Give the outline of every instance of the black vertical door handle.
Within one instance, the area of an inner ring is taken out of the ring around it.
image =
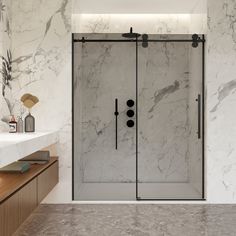
[[[198,139],[201,139],[201,96],[199,93],[198,96],[196,100],[198,104],[198,129],[197,133],[198,135]]]
[[[118,100],[116,97],[115,102],[115,113],[114,111],[115,119],[115,148],[117,151],[118,147],[118,114],[119,116],[118,107]]]

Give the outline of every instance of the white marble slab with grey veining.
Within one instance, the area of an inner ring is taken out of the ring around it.
[[[58,132],[54,131],[56,132],[48,132],[26,133],[0,133],[0,165],[1,167],[10,163],[18,160],[24,157],[33,153],[49,146],[57,143],[58,141]]]

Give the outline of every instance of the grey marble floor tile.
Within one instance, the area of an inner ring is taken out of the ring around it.
[[[14,235],[25,236],[45,236],[50,235],[67,236],[184,236],[236,236],[236,230],[235,224],[236,220],[236,205],[179,205],[131,204],[102,204],[76,205],[69,204],[65,205],[40,205],[18,230]]]

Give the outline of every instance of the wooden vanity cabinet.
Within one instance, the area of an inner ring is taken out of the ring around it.
[[[3,229],[3,234],[1,235],[8,236],[12,235],[15,231],[16,231],[20,224],[19,215],[19,192],[16,193],[5,201],[2,205],[2,209],[1,209],[3,217],[3,226],[2,231]]]
[[[31,181],[24,187],[19,191],[19,218],[20,224],[24,222],[25,220],[33,211],[38,205],[37,194],[37,180],[36,178]]]
[[[58,182],[59,177],[58,174],[58,162],[55,162],[51,167],[47,169],[40,175],[39,175],[37,179],[38,183],[38,203],[40,203],[48,194],[54,187]]]
[[[11,236],[17,229],[28,217],[35,209],[40,203],[54,187],[58,182],[58,157],[52,157],[50,163],[43,165],[32,165],[30,170],[23,174],[14,174],[0,173],[0,236]]]
[[[3,207],[4,206],[0,205],[0,235],[4,235],[4,224],[3,220],[4,218]]]

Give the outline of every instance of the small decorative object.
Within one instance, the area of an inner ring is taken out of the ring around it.
[[[11,117],[11,119],[9,123],[9,133],[16,133],[17,131],[17,123],[13,114]]]
[[[19,133],[23,133],[24,129],[23,128],[23,122],[24,124],[22,117],[20,116],[18,117],[17,126],[17,132]]]
[[[19,160],[20,161],[25,161],[31,164],[45,164],[49,162],[50,160],[50,152],[48,151],[38,151],[25,157]]]
[[[29,113],[25,118],[25,132],[35,132],[35,118],[31,115],[30,111]]]
[[[26,162],[23,162],[17,161],[15,162],[14,162],[8,165],[1,168],[0,167],[0,172],[18,173],[23,173],[29,170],[30,168],[30,163]]]
[[[33,106],[39,102],[39,99],[37,97],[30,94],[24,94],[21,98],[21,100],[24,106],[29,109],[29,113],[25,118],[25,132],[35,132],[35,118],[32,116],[30,111]]]

